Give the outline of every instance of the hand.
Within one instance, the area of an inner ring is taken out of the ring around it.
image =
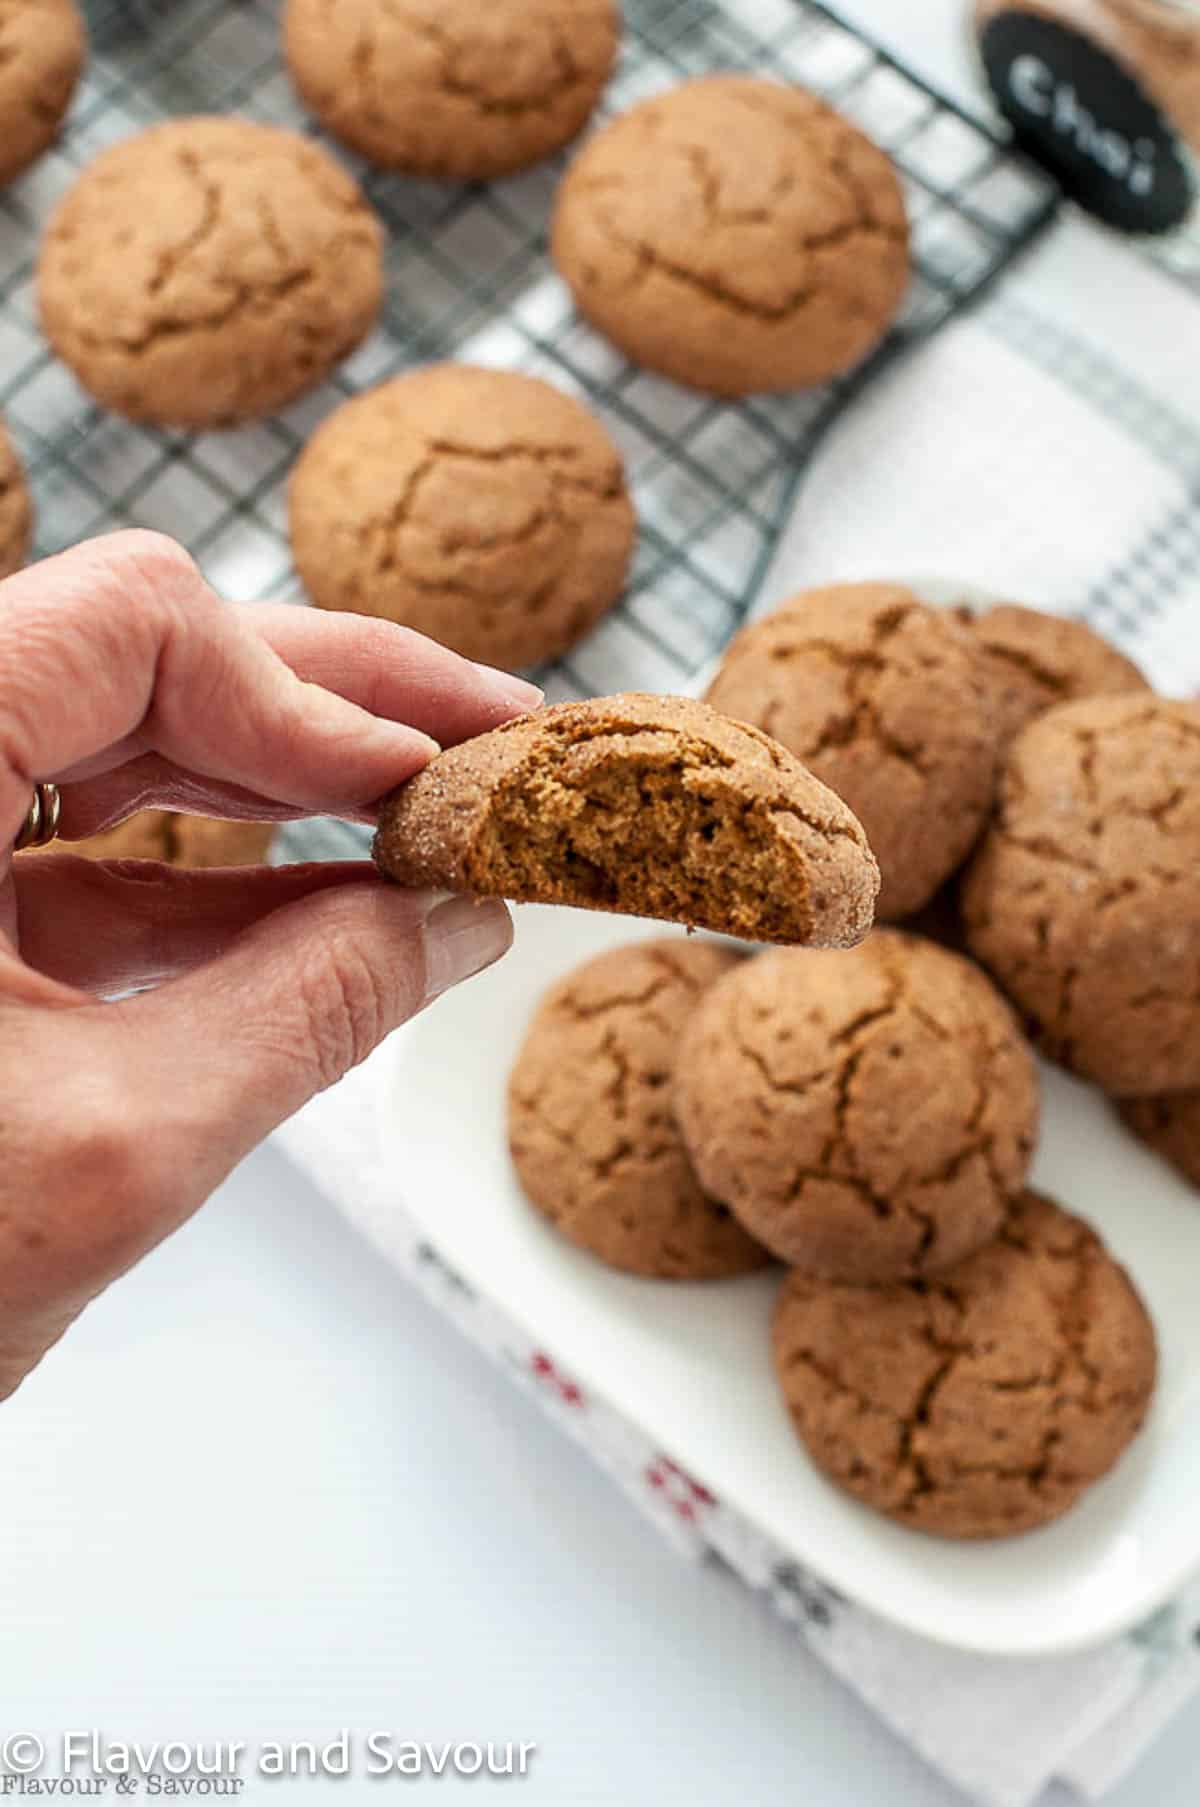
[[[8,1394],[93,1296],[181,1223],[264,1135],[438,993],[491,962],[508,947],[512,930],[504,905],[407,892],[379,880],[368,862],[192,873],[143,862],[97,862],[60,853],[11,860],[35,780],[61,785],[63,835],[86,837],[146,805],[261,820],[327,812],[369,823],[375,799],[422,768],[438,747],[488,729],[539,700],[533,686],[470,663],[388,622],[281,605],[238,608],[214,597],[183,550],[157,535],[128,533],[92,542],[0,583],[0,1309],[0,1399]],[[149,987],[108,1003],[103,995]]]

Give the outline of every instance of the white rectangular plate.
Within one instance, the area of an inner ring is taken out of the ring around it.
[[[547,984],[588,956],[663,927],[567,909],[517,908],[516,947],[497,967],[446,997],[393,1040],[380,1113],[384,1154],[410,1212],[434,1246],[471,1285],[527,1328],[574,1377],[640,1427],[714,1493],[847,1596],[920,1634],[980,1653],[1040,1655],[1104,1640],[1152,1611],[1200,1565],[1200,1198],[1128,1135],[1100,1096],[1054,1069],[1044,1068],[1044,1123],[1033,1183],[1093,1222],[1132,1272],[1153,1314],[1161,1345],[1161,1384],[1150,1424],[1119,1468],[1060,1523],[1027,1536],[978,1546],[943,1542],[895,1526],[839,1493],[814,1470],[791,1430],[775,1386],[768,1351],[768,1322],[780,1272],[710,1286],[647,1281],[614,1273],[561,1238],[524,1201],[511,1166],[504,1127],[507,1073],[536,1001]]]

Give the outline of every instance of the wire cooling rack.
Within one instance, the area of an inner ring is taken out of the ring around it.
[[[88,10],[93,55],[61,144],[0,200],[0,404],[27,465],[37,509],[37,546],[43,554],[118,525],[154,526],[185,541],[218,591],[241,600],[300,596],[286,544],[286,473],[309,433],[337,402],[415,362],[456,356],[533,371],[589,402],[623,450],[640,522],[640,542],[625,600],[569,659],[541,675],[551,697],[629,688],[676,690],[720,649],[752,601],[806,463],[831,420],[882,367],[973,299],[1049,221],[1056,191],[1040,172],[820,5],[801,0],[625,0],[624,49],[603,110],[610,114],[694,74],[736,67],[802,82],[860,123],[899,165],[914,226],[915,274],[903,316],[878,353],[852,377],[807,393],[730,405],[684,391],[630,366],[579,320],[547,257],[547,222],[562,159],[492,186],[445,187],[355,168],[389,232],[387,299],[381,327],[329,383],[277,417],[239,430],[193,436],[134,427],[96,408],[37,336],[32,278],[37,232],[54,202],[88,160],[109,144],[165,116],[217,110],[310,129],[280,62],[277,0],[95,0]]]

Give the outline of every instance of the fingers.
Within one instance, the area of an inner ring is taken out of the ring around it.
[[[320,684],[382,718],[406,722],[448,746],[495,728],[514,714],[537,707],[543,692],[525,680],[466,659],[413,630],[377,618],[277,603],[244,605],[248,621],[282,659],[305,681]]]
[[[304,681],[319,684],[383,719],[404,721],[448,746],[485,731],[541,702],[541,691],[521,679],[474,664],[417,633],[379,619],[282,604],[242,605],[244,619]],[[67,839],[82,839],[113,825],[137,809],[152,807],[259,820],[286,820],[304,812],[254,791],[186,771],[158,754],[147,754],[70,785],[64,795],[62,830]],[[374,798],[367,807],[337,812],[365,824],[375,821]]]
[[[0,996],[0,1067],[5,1071],[4,1160],[0,1169],[0,1400],[11,1391],[90,1299],[185,1220],[261,1137],[319,1089],[366,1055],[386,1033],[451,984],[489,964],[508,946],[512,929],[503,904],[408,892],[366,875],[289,901],[245,928],[232,946],[210,963],[153,991],[106,1004],[94,1002],[12,960]]]
[[[316,684],[305,683],[247,623],[245,613],[219,602],[180,547],[156,534],[125,533],[94,541],[13,576],[0,586],[0,846],[10,845],[24,817],[32,782],[70,772],[114,744],[161,755],[183,769],[269,797],[302,811],[345,811],[362,807],[421,768],[436,744],[416,729],[380,719]]]
[[[66,842],[84,840],[118,824],[137,811],[150,808],[245,821],[290,821],[310,813],[243,787],[196,775],[157,754],[144,754],[101,776],[63,785],[59,836]],[[370,824],[377,819],[377,805],[373,803],[364,807],[352,807],[335,812],[344,819]]]
[[[470,661],[416,632],[376,617],[326,611],[295,604],[225,605],[239,613],[247,625],[305,682],[318,684],[383,719],[400,722],[432,736],[442,747],[460,743],[542,703],[544,693],[535,685],[506,672]],[[130,760],[130,746],[123,741],[85,760],[63,775],[73,782],[110,773]],[[156,761],[162,775],[171,772],[166,761]],[[213,794],[232,792],[234,787],[212,787]]]
[[[370,864],[333,862],[275,868],[187,871],[148,861],[100,861],[58,854],[14,862],[12,879],[17,901],[17,923],[23,960],[46,977],[85,992],[104,993],[157,984],[213,959],[250,927],[286,904],[342,886],[379,882]]]
[[[342,885],[291,903],[247,929],[227,952],[193,973],[120,1005],[127,1051],[154,1097],[169,1091],[171,1138],[208,1190],[241,1157],[299,1106],[362,1060],[385,1036],[445,990],[492,963],[510,946],[512,929],[507,910],[498,902],[413,892],[378,880]]]

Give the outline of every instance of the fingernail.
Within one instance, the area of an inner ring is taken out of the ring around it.
[[[426,1000],[431,1001],[454,985],[486,968],[507,951],[512,941],[512,922],[505,904],[495,899],[477,899],[466,896],[451,896],[436,903],[424,921],[424,937],[426,968]]]
[[[537,709],[544,702],[544,691],[537,686],[521,678],[485,664],[475,663],[474,667],[482,687],[487,694],[506,705],[524,711]]]
[[[411,728],[405,728],[406,737],[411,737],[411,741],[423,744],[427,759],[431,760],[440,754],[443,750],[441,744],[431,736],[419,730]]]

